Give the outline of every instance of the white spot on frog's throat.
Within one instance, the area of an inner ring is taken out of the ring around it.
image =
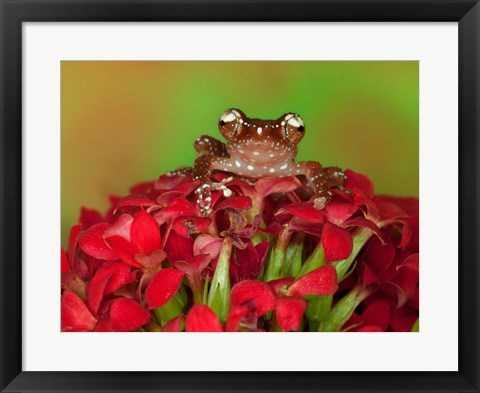
[[[257,151],[253,151],[252,154],[256,156],[259,156],[261,154]]]
[[[255,169],[252,165],[248,165],[247,168],[248,170],[253,171]]]
[[[269,171],[269,173],[274,173],[275,171],[275,169],[274,168],[270,168]]]
[[[279,169],[282,169],[283,170],[287,168],[288,165],[289,164],[285,163],[279,167],[281,168]]]
[[[241,163],[239,161],[235,161],[235,164],[238,168],[241,167]]]
[[[258,135],[261,135],[263,130],[262,131],[262,127],[258,127],[257,130]]]
[[[269,157],[272,158],[276,155],[273,153],[269,153]]]

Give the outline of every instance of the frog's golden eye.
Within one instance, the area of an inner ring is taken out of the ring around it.
[[[284,120],[285,124],[285,135],[290,141],[294,143],[298,143],[302,138],[305,130],[305,126],[302,118],[296,114],[290,113],[286,115]]]
[[[241,122],[242,114],[238,110],[234,109],[229,109],[220,117],[219,122],[219,128],[222,134],[227,138],[231,137],[235,134],[238,129]]]

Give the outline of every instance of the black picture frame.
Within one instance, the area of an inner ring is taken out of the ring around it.
[[[80,0],[0,0],[1,25],[0,64],[1,69],[0,144],[1,153],[0,198],[1,231],[0,250],[0,300],[1,304],[0,357],[0,388],[2,392],[94,391],[223,392],[338,392],[342,391],[479,392],[479,308],[480,304],[479,253],[479,212],[480,35],[480,5],[478,0],[352,0],[332,1],[310,0],[231,0],[142,0],[102,1]],[[22,372],[22,98],[22,23],[32,21],[65,22],[76,21],[123,22],[162,21],[409,21],[435,22],[444,21],[458,21],[459,37],[459,262],[459,372],[168,372]]]

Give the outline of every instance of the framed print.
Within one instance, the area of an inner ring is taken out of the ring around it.
[[[1,65],[2,226],[1,261],[1,391],[270,391],[478,391],[478,211],[479,53],[480,7],[477,1],[379,2],[180,2],[86,1],[30,2],[1,0],[2,26]]]

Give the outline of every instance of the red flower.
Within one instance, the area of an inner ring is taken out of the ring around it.
[[[219,172],[212,175],[211,211],[206,215],[199,209],[194,191],[198,185],[185,168],[182,174],[161,175],[156,181],[143,182],[132,186],[130,195],[110,198],[111,206],[105,214],[91,209],[82,208],[79,221],[71,230],[67,250],[61,252],[62,290],[62,331],[105,331],[206,332],[326,330],[330,331],[347,330],[367,332],[390,331],[410,331],[418,319],[419,293],[418,199],[375,195],[373,184],[367,176],[347,170],[344,187],[332,189],[332,200],[325,206],[317,206],[311,190],[296,176],[284,178],[264,177],[254,182]]]
[[[216,315],[208,306],[199,304],[195,304],[188,313],[186,317],[185,324],[185,328],[187,332],[219,332],[223,331],[222,327],[218,318]]]
[[[145,291],[145,296],[144,300],[148,309],[156,308],[161,306],[171,299],[178,289],[184,274],[182,271],[170,268],[166,268],[159,271],[152,279],[149,285]]]

